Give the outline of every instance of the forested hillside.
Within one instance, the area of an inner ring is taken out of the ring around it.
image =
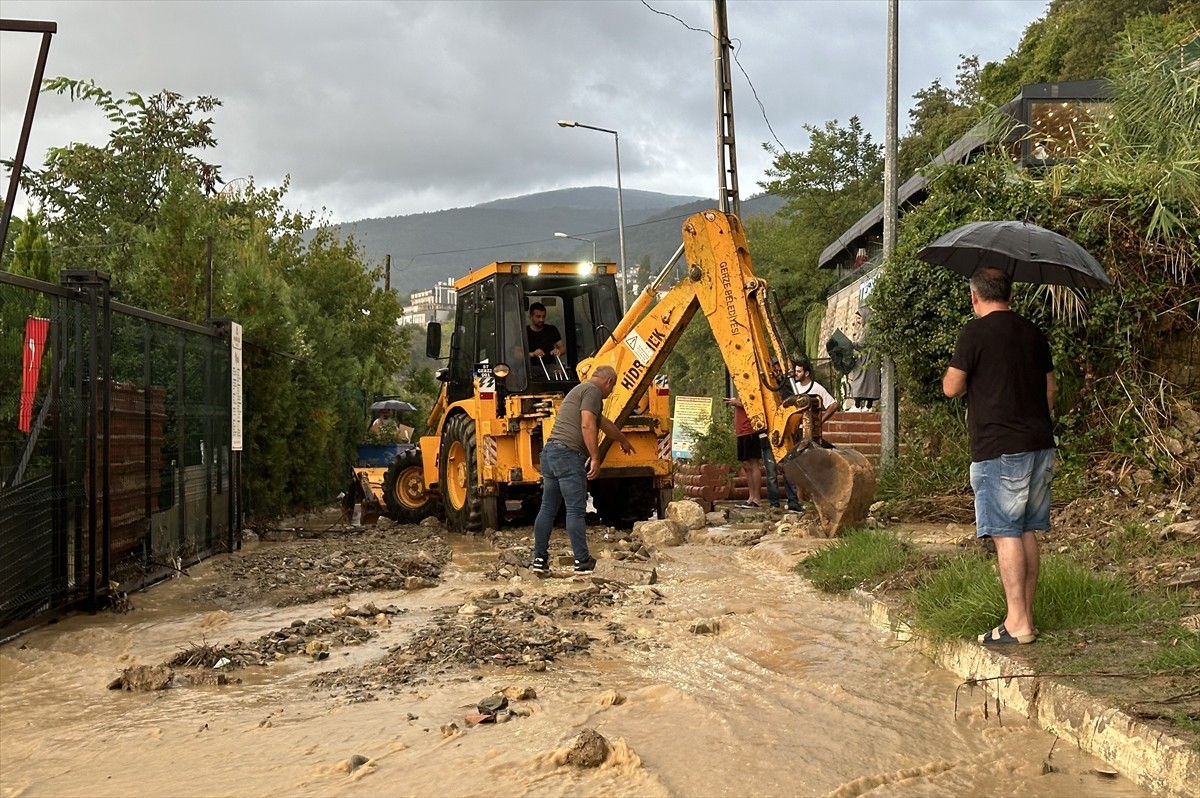
[[[615,188],[594,187],[559,190],[488,202],[470,207],[403,216],[362,220],[337,226],[340,235],[351,233],[371,263],[382,264],[386,254],[392,257],[392,287],[403,296],[444,279],[458,277],[479,266],[502,260],[568,260],[592,258],[590,242],[553,236],[556,231],[595,241],[597,261],[620,262]],[[626,249],[631,268],[646,258],[658,266],[675,251],[680,242],[679,223],[694,210],[716,206],[715,200],[625,189],[623,195]],[[781,199],[765,196],[743,202],[743,214],[771,215],[783,204]]]

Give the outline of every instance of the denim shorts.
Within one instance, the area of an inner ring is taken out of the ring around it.
[[[1050,525],[1051,482],[1054,475],[1056,450],[1052,448],[1015,454],[1005,454],[990,460],[971,463],[970,470],[971,485],[975,495],[977,537],[1020,537],[1023,532],[1046,531]]]

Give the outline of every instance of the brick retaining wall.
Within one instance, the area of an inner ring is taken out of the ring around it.
[[[696,466],[682,463],[675,466],[675,485],[684,488],[685,495],[696,500],[708,511],[715,499],[746,500],[748,493],[745,477],[740,473],[730,474],[728,466]],[[881,415],[877,412],[837,412],[823,425],[823,437],[837,448],[853,449],[863,454],[878,470],[881,456]],[[729,486],[720,496],[713,492],[720,483]]]
[[[823,437],[836,447],[853,449],[860,452],[878,469],[881,453],[881,415],[876,412],[837,412],[823,426]]]

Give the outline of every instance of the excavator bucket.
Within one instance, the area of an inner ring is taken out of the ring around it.
[[[849,449],[823,448],[809,440],[794,449],[779,463],[787,479],[793,484],[801,488],[813,502],[818,514],[821,532],[827,537],[833,537],[849,529],[860,527],[866,519],[869,507],[874,498],[875,474],[870,462],[859,452]]]

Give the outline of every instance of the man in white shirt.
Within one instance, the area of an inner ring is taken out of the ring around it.
[[[822,425],[836,412],[840,409],[840,405],[824,387],[813,379],[811,362],[806,357],[802,357],[794,363],[794,372],[790,381],[793,392],[797,395],[811,394],[817,396],[821,399],[823,410],[821,421]]]

